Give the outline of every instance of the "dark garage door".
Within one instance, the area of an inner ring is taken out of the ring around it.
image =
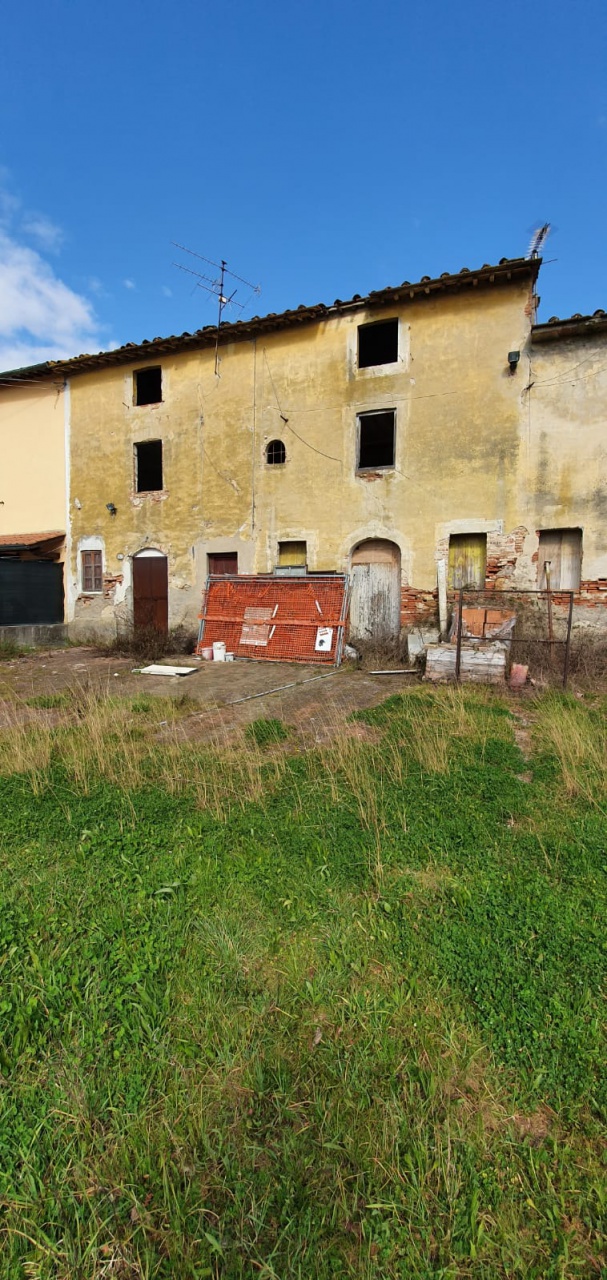
[[[64,623],[64,611],[63,565],[54,562],[9,560],[0,560],[0,626],[13,626]]]

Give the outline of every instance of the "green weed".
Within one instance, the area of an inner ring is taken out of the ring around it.
[[[267,752],[267,739],[214,748],[158,736],[158,719],[178,725],[178,710],[77,692],[58,730],[30,722],[0,731],[0,1254],[8,1280],[134,1278],[353,1277],[552,1280],[605,1274],[604,1031],[606,867],[602,813],[580,790],[561,786],[563,758],[550,704],[535,704],[537,751],[524,763],[514,742],[508,702],[484,691],[419,691],[390,699],[361,718],[369,737],[342,732],[330,746],[299,753]],[[584,785],[598,796],[601,720],[566,699],[567,724],[586,742],[579,767]]]
[[[285,741],[289,738],[289,730],[281,720],[272,718],[258,718],[247,725],[245,731],[245,739],[262,747]]]

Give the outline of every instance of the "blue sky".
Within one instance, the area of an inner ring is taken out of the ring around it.
[[[605,257],[607,116],[607,11],[603,0],[542,3],[531,0],[366,0],[112,0],[79,6],[71,0],[4,0],[0,68],[0,368],[198,328],[215,320],[215,305],[173,261],[197,265],[171,246],[173,239],[229,266],[263,290],[246,305],[245,316],[341,297],[527,252],[532,224],[548,219],[553,225],[540,278],[541,318],[607,308]],[[249,291],[239,284],[236,298],[246,303]]]

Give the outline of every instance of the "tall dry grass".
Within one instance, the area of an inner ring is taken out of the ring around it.
[[[558,760],[565,789],[568,795],[582,795],[592,804],[604,803],[607,785],[607,720],[603,712],[578,702],[574,703],[557,694],[548,694],[537,702],[535,709],[536,720],[535,735],[538,744],[547,748]]]
[[[149,785],[159,785],[173,795],[189,792],[200,807],[224,818],[234,808],[261,802],[275,791],[283,779],[289,757],[283,744],[260,744],[242,728],[232,727],[229,741],[218,733],[204,742],[189,738],[184,723],[193,707],[187,700],[151,698],[126,699],[116,696],[111,687],[74,686],[52,709],[35,710],[24,701],[5,702],[0,737],[0,774],[26,774],[36,795],[48,786],[53,768],[60,767],[78,790],[87,794],[101,778],[127,794]],[[495,717],[495,695],[485,690],[463,690],[448,687],[391,700],[389,714],[378,708],[379,720],[370,712],[366,731],[345,721],[337,710],[326,717],[326,744],[306,752],[308,778],[327,788],[334,806],[343,803],[344,795],[353,796],[362,827],[372,834],[379,868],[382,839],[386,829],[385,790],[400,786],[411,767],[445,775],[455,762],[483,749],[488,736],[510,732],[506,716],[500,724]],[[289,776],[294,805],[300,803],[297,777]]]
[[[53,768],[60,766],[77,789],[87,795],[101,778],[127,794],[150,784],[159,785],[171,794],[192,793],[198,805],[224,818],[230,809],[261,800],[278,782],[285,768],[284,752],[265,750],[238,733],[228,744],[219,735],[207,742],[188,741],[180,729],[189,705],[170,699],[127,699],[116,697],[109,689],[75,687],[68,691],[60,708],[33,712],[23,699],[4,704],[0,741],[0,774],[26,774],[36,795],[49,785]]]

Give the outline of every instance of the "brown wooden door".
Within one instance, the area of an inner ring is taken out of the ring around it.
[[[152,627],[158,631],[167,633],[168,629],[168,566],[166,556],[135,556],[133,560],[133,616],[135,629]]]

